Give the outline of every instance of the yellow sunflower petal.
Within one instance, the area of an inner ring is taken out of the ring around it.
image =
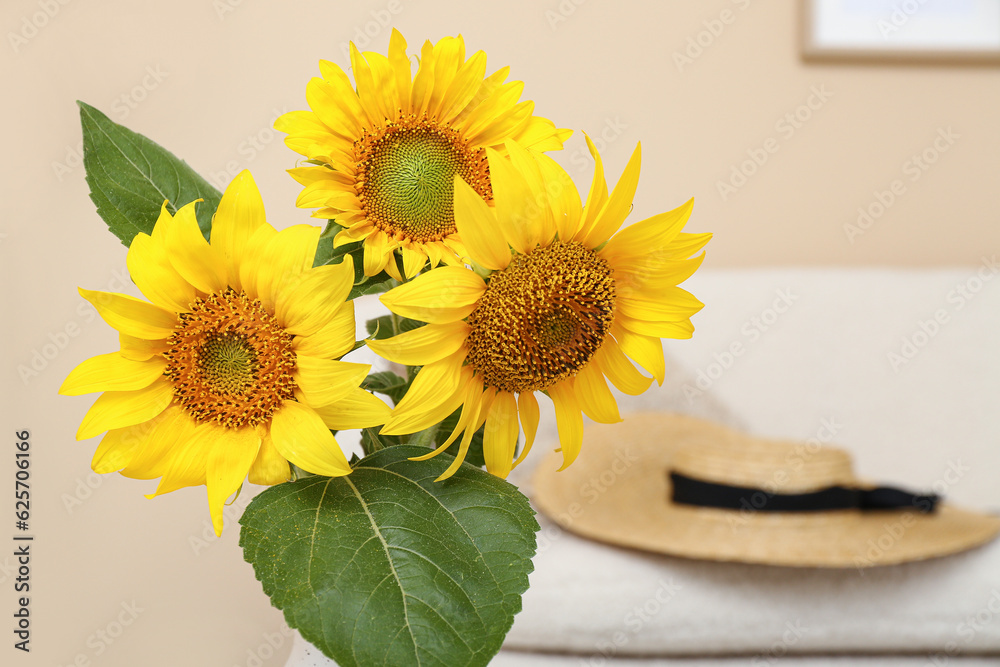
[[[542,223],[540,217],[541,202],[536,201],[531,190],[523,177],[509,160],[492,149],[487,149],[490,168],[490,174],[494,195],[497,224],[508,244],[521,254],[526,254],[541,241],[543,234]]]
[[[406,53],[407,44],[405,39],[397,29],[393,28],[390,39],[388,54],[389,61],[395,73],[396,81],[396,88],[399,95],[400,108],[405,112],[409,112],[410,104],[409,98],[412,79],[412,72],[410,60]]]
[[[525,442],[521,452],[518,457],[513,463],[513,467],[516,467],[523,461],[530,451],[536,435],[540,417],[539,407],[533,392],[523,392],[518,395],[517,402],[518,412],[522,430],[525,435]]]
[[[454,441],[471,427],[473,431],[477,430],[473,425],[475,419],[478,415],[477,404],[483,393],[482,382],[475,380],[464,384],[459,393],[461,411],[455,427],[450,435],[436,448],[428,453],[408,459],[414,461],[424,461],[434,457],[447,450]]]
[[[261,439],[256,430],[251,428],[233,429],[217,428],[223,437],[218,437],[208,452],[206,476],[208,501],[214,528],[217,535],[221,535],[223,528],[223,507],[225,502],[243,483],[259,451]]]
[[[310,335],[302,336],[295,336],[292,341],[292,348],[298,354],[323,359],[332,359],[339,358],[351,351],[355,343],[356,327],[354,300],[344,303],[327,323],[318,331]]]
[[[424,267],[428,260],[428,256],[422,251],[406,246],[400,246],[400,252],[403,262],[403,272],[407,281],[414,276]]]
[[[333,435],[316,412],[307,406],[295,401],[285,401],[272,417],[271,434],[274,446],[285,459],[306,471],[319,475],[334,477],[350,474],[351,469],[339,445]]]
[[[680,207],[664,213],[658,214],[630,225],[613,236],[599,254],[613,264],[620,260],[636,257],[642,257],[665,248],[677,237],[688,220],[693,209],[693,198]]]
[[[521,145],[536,151],[562,150],[564,144],[573,134],[573,130],[557,128],[551,120],[533,115],[514,135],[514,139]]]
[[[69,375],[58,390],[61,395],[74,396],[92,392],[107,391],[132,391],[146,387],[163,374],[167,361],[159,355],[146,361],[136,361],[128,359],[117,352],[113,352],[88,359],[76,367]]]
[[[411,88],[410,106],[411,112],[419,116],[426,112],[434,85],[436,53],[433,44],[428,40],[422,45],[418,68]]]
[[[258,453],[251,466],[247,476],[250,483],[270,486],[291,480],[291,471],[288,463],[280,454],[274,446],[269,434],[264,432]]]
[[[190,441],[190,437],[196,426],[194,421],[179,405],[172,405],[151,421],[132,427],[137,431],[148,425],[148,431],[142,431],[145,435],[121,474],[126,477],[138,479],[152,479],[164,475],[177,449]]]
[[[559,468],[562,470],[569,466],[575,460],[581,449],[583,432],[583,422],[580,406],[574,393],[571,381],[564,381],[550,387],[548,393],[554,404],[561,451],[563,455],[563,465]]]
[[[442,122],[449,123],[460,113],[475,96],[479,89],[485,74],[487,57],[483,51],[479,51],[474,54],[464,63],[456,74],[447,91],[441,103],[438,115]]]
[[[551,158],[543,154],[535,154],[535,158],[545,185],[547,200],[551,206],[554,218],[554,224],[560,240],[568,240],[574,238],[580,227],[582,219],[582,206],[579,194],[572,180],[563,168]]]
[[[149,359],[154,355],[161,354],[167,350],[168,346],[165,340],[156,340],[152,341],[134,337],[123,333],[119,333],[120,353],[123,357],[136,361],[144,361]]]
[[[615,318],[622,326],[630,331],[643,335],[664,338],[686,339],[691,338],[694,328],[689,319],[683,319],[667,321],[656,321],[632,318],[620,312]]]
[[[464,268],[445,266],[422,274],[413,280],[397,287],[382,295],[380,299],[385,306],[398,315],[434,324],[443,324],[457,321],[466,317],[472,312],[486,288],[485,282],[473,271]]]
[[[373,125],[379,124],[390,118],[396,110],[392,108],[393,100],[385,98],[388,91],[383,91],[375,82],[371,69],[354,44],[350,42],[350,52],[351,68],[355,79],[357,94],[368,117]]]
[[[164,411],[173,399],[173,384],[161,377],[145,388],[134,391],[112,391],[103,393],[86,414],[76,435],[78,441],[88,439],[104,431],[129,426],[147,421]]]
[[[609,424],[622,421],[616,401],[606,382],[598,364],[590,363],[579,371],[575,377],[573,385],[580,407],[589,418],[596,422]]]
[[[687,291],[677,286],[667,285],[659,294],[653,295],[646,293],[633,293],[629,296],[618,296],[617,301],[617,306],[621,314],[626,317],[638,320],[663,321],[677,321],[686,319],[703,308],[704,304]]]
[[[296,361],[296,369],[293,376],[307,403],[311,406],[328,405],[349,393],[351,389],[357,388],[370,370],[370,365],[314,358],[298,354]]]
[[[134,455],[164,420],[169,410],[148,421],[140,424],[121,428],[109,430],[102,439],[92,459],[91,467],[97,474],[104,474],[118,471],[128,466]]]
[[[223,290],[227,284],[226,266],[222,255],[206,241],[199,227],[195,212],[195,201],[180,208],[164,230],[164,241],[166,245],[167,255],[174,269],[189,283],[202,292],[209,294]]]
[[[105,322],[118,331],[133,337],[148,340],[162,340],[167,338],[174,332],[177,321],[177,314],[155,305],[127,295],[87,290],[79,287],[79,294],[94,306]]]
[[[391,408],[379,398],[361,388],[353,388],[346,394],[334,402],[327,405],[313,408],[329,429],[338,431],[365,428],[382,425],[389,419]]]
[[[607,201],[591,225],[583,229],[581,241],[588,247],[592,248],[601,245],[620,229],[632,206],[639,179],[641,160],[641,143],[637,145],[623,173]]]
[[[617,261],[613,264],[616,278],[616,291],[619,296],[646,299],[655,298],[664,291],[687,280],[701,265],[705,257],[705,253],[691,259],[665,259],[658,253],[652,253],[644,257],[637,257]]]
[[[146,234],[140,233],[135,236],[130,245],[126,261],[130,276],[141,292],[154,304],[175,312],[187,312],[191,304],[198,296],[197,290],[177,273],[167,256],[165,247]]]
[[[467,248],[472,259],[478,264],[490,270],[501,270],[507,267],[511,259],[510,249],[503,236],[497,234],[497,219],[493,212],[480,195],[476,192],[456,174],[454,186],[455,223],[463,242]]]
[[[613,340],[606,339],[595,355],[593,362],[598,364],[599,368],[621,392],[631,395],[639,395],[648,389],[653,379],[639,373]]]
[[[682,232],[665,248],[660,251],[664,257],[684,258],[689,257],[703,248],[712,238],[712,233],[691,234]]]
[[[462,347],[468,335],[469,326],[462,320],[446,324],[431,324],[385,339],[368,341],[367,346],[378,355],[390,361],[411,366],[421,366],[435,362],[455,353]]]
[[[366,276],[373,276],[378,274],[387,267],[387,264],[392,263],[394,268],[393,246],[384,232],[378,231],[369,236],[364,246],[364,254],[363,258],[364,268],[364,272]]]
[[[427,104],[426,110],[429,116],[434,117],[442,115],[442,106],[449,89],[465,59],[464,39],[459,35],[458,37],[444,37],[437,42],[434,47],[434,83]]]
[[[488,388],[484,391],[480,391],[482,383],[476,383],[476,387],[466,402],[466,407],[470,409],[470,418],[459,446],[459,450],[451,464],[435,481],[439,482],[449,478],[457,471],[465,459],[475,433],[481,420],[480,415],[484,414],[494,389]]]
[[[270,244],[277,236],[278,232],[271,225],[267,224],[257,228],[247,243],[239,266],[240,280],[243,289],[251,299],[258,299],[257,286],[257,279],[260,265],[267,260],[267,254]]]
[[[607,186],[601,157],[589,136],[584,133],[589,151],[595,162],[595,168],[583,215],[581,230],[590,230],[597,218],[598,213],[603,209],[608,197]]]
[[[332,130],[345,136],[356,136],[363,130],[368,120],[360,100],[350,80],[340,67],[326,61],[320,61],[320,67],[323,79],[313,78],[307,85],[306,96],[309,106],[320,120]]]
[[[201,423],[188,425],[183,437],[174,440],[168,454],[161,459],[156,467],[161,478],[155,491],[145,497],[151,498],[184,488],[206,484],[208,459],[210,453],[221,449],[224,454],[228,445],[226,436],[228,430],[211,423]]]
[[[391,416],[379,433],[391,435],[416,432],[444,420],[457,408],[461,400],[458,396],[471,374],[471,369],[465,371],[462,365],[465,358],[464,349],[440,361],[425,365],[418,372],[406,394],[395,407]]]
[[[298,281],[291,283],[276,296],[275,316],[288,333],[298,336],[305,336],[317,333],[333,318],[343,304],[353,286],[354,278],[353,258],[347,254],[339,264],[320,266],[306,271]]]
[[[266,224],[263,202],[258,188],[249,170],[242,170],[226,188],[213,219],[211,234],[211,244],[221,256],[226,268],[227,283],[235,289],[242,289],[239,272],[240,261],[249,240],[259,226]]]
[[[509,138],[505,143],[510,162],[522,177],[531,194],[531,201],[535,205],[525,211],[537,211],[535,216],[540,226],[541,234],[536,242],[543,246],[548,244],[556,232],[553,211],[553,196],[556,192],[550,189],[554,184],[547,183],[544,179],[541,167],[534,155],[514,140]]]
[[[312,267],[321,230],[311,225],[297,225],[282,230],[270,238],[257,259],[256,272],[256,286],[257,296],[267,309],[273,308],[275,298],[286,283],[297,279],[302,272]]]
[[[485,425],[483,446],[484,458],[488,472],[505,479],[511,470],[519,432],[517,403],[513,394],[508,392],[498,392],[490,408]]]
[[[661,338],[643,335],[631,332],[620,326],[612,325],[612,333],[621,351],[636,362],[656,379],[659,385],[663,384],[665,377],[665,362]]]

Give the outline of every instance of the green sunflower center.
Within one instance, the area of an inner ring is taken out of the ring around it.
[[[205,383],[220,393],[243,395],[251,388],[257,376],[257,355],[245,337],[231,333],[209,335],[201,347],[199,362]]]
[[[194,301],[190,312],[180,314],[177,330],[167,339],[168,350],[163,354],[168,362],[165,374],[173,383],[175,399],[198,422],[212,421],[229,428],[252,427],[267,421],[283,401],[293,399],[296,385],[292,375],[296,365],[296,356],[291,346],[292,336],[279,326],[274,316],[266,311],[260,301],[231,289]]]
[[[457,131],[424,119],[411,118],[390,124],[380,132],[366,135],[355,144],[360,199],[367,219],[391,237],[419,242],[439,241],[456,232],[453,207],[453,185],[455,174],[459,175],[487,200],[492,198],[485,150],[471,148]]]
[[[469,361],[488,386],[511,392],[539,391],[575,374],[591,360],[609,333],[615,312],[615,286],[612,270],[605,260],[579,243],[556,242],[547,247],[537,249],[527,255],[515,254],[506,269],[492,273],[486,290],[469,319],[470,331],[467,341]]]

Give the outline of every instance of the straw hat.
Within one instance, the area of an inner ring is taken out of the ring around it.
[[[866,494],[874,485],[862,483],[854,476],[849,455],[843,450],[803,443],[773,441],[751,437],[716,424],[684,416],[643,413],[628,415],[621,424],[589,426],[584,438],[583,453],[572,466],[558,473],[561,455],[543,461],[534,475],[534,502],[541,512],[569,531],[602,542],[683,557],[800,567],[861,568],[919,560],[955,553],[986,543],[1000,533],[1000,518],[968,511],[937,502],[936,496],[913,496],[889,488]],[[896,509],[810,509],[810,502],[836,507],[844,498],[866,505],[881,504],[887,497]]]

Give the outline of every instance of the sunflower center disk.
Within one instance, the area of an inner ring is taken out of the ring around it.
[[[492,199],[487,160],[484,149],[473,150],[457,131],[424,119],[411,117],[390,124],[380,132],[367,135],[355,144],[360,199],[366,216],[376,227],[394,238],[426,243],[441,240],[456,232],[453,208],[453,179],[457,173],[487,200]]]
[[[173,382],[175,398],[197,422],[213,421],[228,428],[252,427],[268,420],[283,401],[293,398],[296,385],[292,377],[296,358],[291,346],[292,337],[278,325],[274,317],[266,312],[258,300],[250,300],[245,293],[230,289],[195,301],[191,312],[181,314],[177,331],[168,338],[166,376]]]
[[[492,274],[486,290],[475,310],[469,317],[470,332],[467,341],[469,362],[482,377],[485,385],[511,392],[539,391],[573,375],[587,364],[601,346],[613,322],[615,310],[615,287],[612,270],[604,260],[581,244],[556,242],[545,248],[539,248],[527,255],[515,254],[508,268]]]

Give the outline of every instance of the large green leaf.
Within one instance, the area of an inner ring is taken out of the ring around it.
[[[79,101],[83,136],[83,157],[91,198],[96,205],[98,213],[107,224],[111,232],[128,247],[137,233],[150,233],[158,217],[164,200],[169,201],[168,209],[173,214],[180,207],[198,199],[205,199],[196,209],[199,225],[207,239],[212,217],[222,195],[183,161],[151,140],[112,121],[104,114],[93,107]]]
[[[453,460],[445,454],[423,463],[406,460],[429,450],[409,444],[386,448],[360,461],[349,476],[337,478],[311,477],[269,488],[252,501],[242,517],[241,547],[274,605],[283,610],[287,622],[343,667],[420,665],[424,667],[485,666],[498,650],[521,605],[521,596],[527,588],[538,527],[527,500],[513,485],[465,464],[445,482],[433,481]]]

